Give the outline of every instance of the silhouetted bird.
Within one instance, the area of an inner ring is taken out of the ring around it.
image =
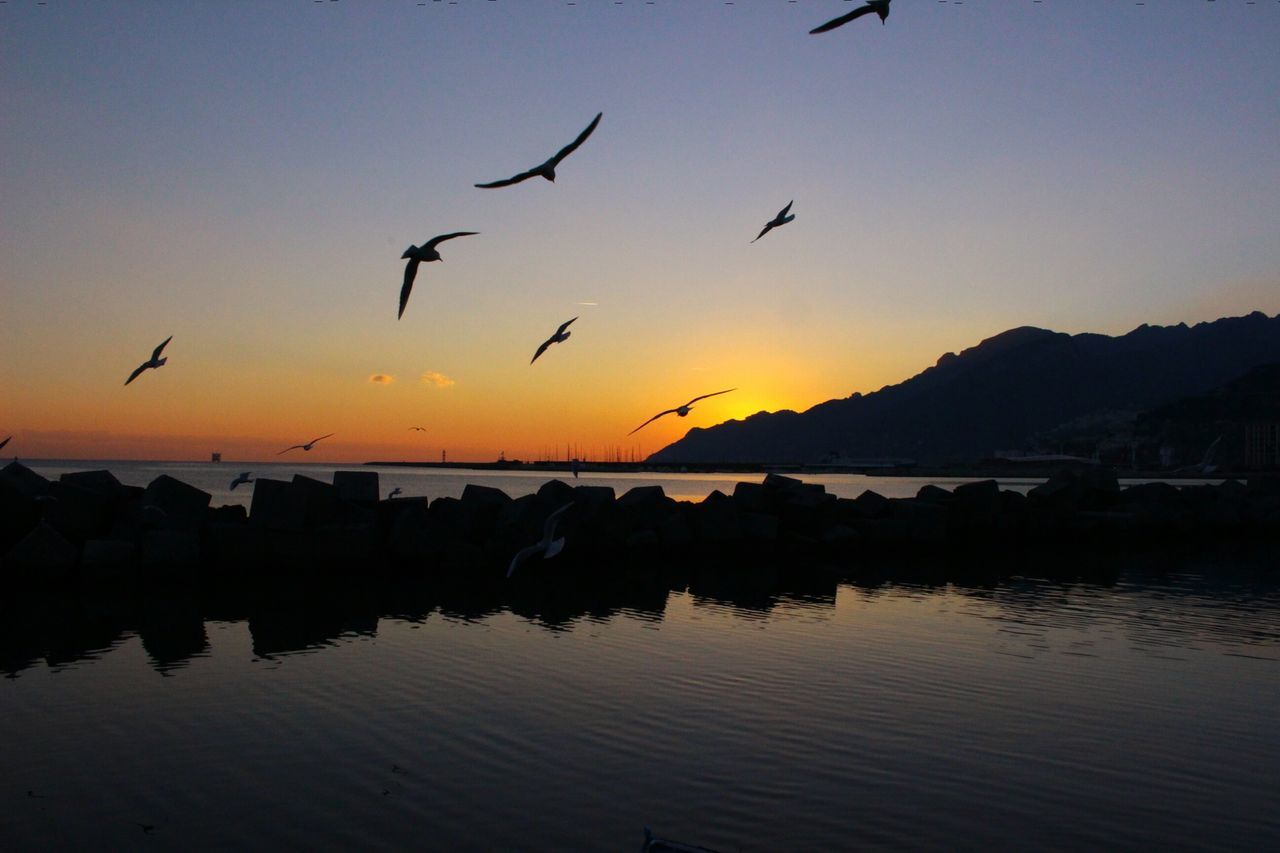
[[[633,430],[629,434],[633,434],[654,421],[668,414],[674,413],[681,417],[685,417],[688,415],[693,403],[703,399],[736,390],[735,388],[696,397],[684,404],[675,408],[666,410],[657,414]]]
[[[592,121],[578,136],[575,140],[562,148],[553,156],[543,163],[510,178],[489,183],[475,184],[477,188],[498,188],[512,185],[536,176],[543,176],[546,180],[554,182],[556,175],[555,170],[561,161],[579,147],[593,132],[602,118],[602,111]]]
[[[793,201],[788,203],[773,219],[766,223],[764,227],[757,237],[752,240],[752,243],[761,238],[772,229],[785,224],[795,219],[795,215],[787,215],[793,203]]]
[[[316,443],[324,439],[332,436],[334,434],[328,434],[314,439],[307,443],[294,445],[284,449],[276,455],[280,455],[293,449],[301,449],[304,451],[310,451]]]
[[[867,0],[866,4],[857,8],[851,12],[833,19],[811,30],[810,34],[822,33],[839,27],[866,14],[873,13],[877,14],[883,25],[889,14],[890,0]]]
[[[457,237],[474,235],[480,232],[455,232],[438,236],[419,246],[410,245],[402,255],[402,259],[408,259],[405,270],[403,283],[399,301],[398,319],[402,317],[414,283],[420,262],[443,261],[436,248],[440,243]]]
[[[564,538],[553,539],[559,517],[574,504],[570,502],[552,512],[544,522],[543,536],[541,540],[533,545],[525,547],[514,555],[506,576],[510,577],[517,568],[531,557],[540,552],[542,559],[549,559],[557,555],[564,548]]]
[[[238,485],[252,483],[251,472],[241,472],[230,484],[229,490],[235,490]]]
[[[409,428],[409,431],[426,431],[425,428],[418,426],[414,426]]]
[[[161,358],[160,355],[164,348],[172,339],[172,335],[155,348],[150,359],[142,364],[133,371],[124,384],[127,386],[145,370],[149,368],[158,368],[167,362],[167,358]]]
[[[402,489],[399,487],[395,487],[388,495],[388,499],[391,499],[402,493]]]
[[[560,325],[556,332],[539,346],[535,354],[531,360],[530,364],[536,361],[552,344],[566,341],[572,334],[565,329],[579,317],[575,317]]]

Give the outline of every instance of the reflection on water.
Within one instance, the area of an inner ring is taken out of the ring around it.
[[[1012,577],[922,564],[913,583],[883,583],[872,565],[851,579],[824,572],[735,571],[707,564],[640,584],[618,565],[587,579],[547,577],[510,585],[278,578],[246,586],[137,597],[9,601],[0,620],[5,768],[0,795],[0,848],[216,848],[636,849],[643,827],[723,850],[902,848],[1031,849],[1199,847],[1262,849],[1280,844],[1280,808],[1273,769],[1280,764],[1280,578],[1270,560],[1208,554],[1085,567],[1086,580],[1049,579],[1029,570]]]

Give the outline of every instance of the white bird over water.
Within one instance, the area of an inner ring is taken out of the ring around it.
[[[873,13],[878,15],[883,25],[889,14],[890,0],[868,0],[864,5],[855,9],[851,12],[833,19],[811,30],[809,34],[817,34],[826,32],[839,27],[866,14]]]
[[[533,364],[552,344],[562,342],[566,340],[570,337],[571,333],[566,331],[568,326],[579,318],[575,317],[560,325],[556,332],[538,347],[530,363]]]
[[[474,185],[479,188],[498,188],[512,185],[536,176],[540,176],[551,182],[555,181],[556,174],[555,170],[561,161],[579,147],[593,132],[602,118],[602,111],[591,122],[578,136],[575,140],[565,146],[545,162],[526,171],[507,179]]]
[[[539,542],[522,549],[514,555],[506,576],[511,577],[516,568],[535,555],[541,553],[542,560],[549,559],[557,555],[564,547],[564,538],[554,538],[559,517],[572,506],[573,501],[552,512],[544,522],[543,537]]]
[[[230,483],[229,490],[235,490],[240,485],[254,482],[251,476],[252,472],[245,471],[247,472],[242,472]]]
[[[402,317],[414,283],[420,263],[443,260],[436,248],[440,243],[457,237],[474,235],[480,232],[455,232],[434,237],[420,246],[410,245],[402,255],[402,259],[408,259],[405,270],[399,301],[398,319]]]
[[[762,237],[772,229],[790,222],[795,219],[795,215],[787,215],[793,203],[791,200],[771,221],[767,222],[761,232],[751,242],[753,243]]]
[[[172,334],[155,348],[150,359],[139,366],[132,372],[124,384],[127,386],[144,371],[149,368],[158,368],[162,366],[167,362],[167,358],[160,357],[161,352],[172,339]]]
[[[294,449],[301,449],[304,451],[310,451],[316,443],[326,438],[330,437],[335,434],[328,434],[314,439],[304,444],[297,444],[284,449],[276,455],[280,455]]]
[[[666,410],[657,414],[633,430],[629,434],[633,434],[654,421],[668,414],[674,413],[681,417],[686,417],[692,407],[692,404],[700,400],[726,393],[737,389],[733,388],[696,397],[684,404],[675,408]]]

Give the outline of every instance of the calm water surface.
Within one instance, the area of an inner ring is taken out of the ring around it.
[[[441,590],[386,590],[340,581],[301,602],[287,583],[222,600],[45,601],[6,614],[0,723],[0,849],[220,849],[637,850],[644,828],[723,850],[954,849],[1277,849],[1280,845],[1280,725],[1280,589],[1274,567],[1208,558],[1167,565],[1126,564],[1113,584],[1059,583],[1017,577],[990,588],[855,585],[817,580],[804,592],[778,590],[766,571],[725,587],[705,578],[662,588],[588,591],[560,580],[467,595]]]

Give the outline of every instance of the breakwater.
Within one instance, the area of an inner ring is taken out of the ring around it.
[[[1121,488],[1112,472],[1094,469],[1061,471],[1026,494],[1000,489],[994,480],[979,480],[948,489],[926,485],[912,498],[889,499],[869,490],[856,498],[836,498],[819,485],[776,474],[694,502],[672,500],[657,486],[636,487],[618,496],[612,488],[549,480],[535,493],[515,499],[492,487],[468,485],[460,497],[381,499],[376,471],[337,471],[330,483],[303,476],[255,480],[252,505],[211,507],[211,495],[166,475],[143,487],[123,485],[107,471],[69,472],[52,482],[15,461],[0,470],[0,576],[10,585],[189,582],[202,577],[300,571],[427,575],[454,578],[502,579],[514,554],[542,539],[546,517],[565,506],[556,531],[566,546],[553,560],[532,559],[521,567],[518,579],[546,572],[659,572],[666,566],[708,562],[730,569],[767,563],[780,570],[819,563],[839,571],[939,555],[966,554],[992,560],[1014,554],[1035,556],[1208,542],[1280,540],[1280,477],[1252,477],[1247,481],[1181,487],[1155,482]]]

